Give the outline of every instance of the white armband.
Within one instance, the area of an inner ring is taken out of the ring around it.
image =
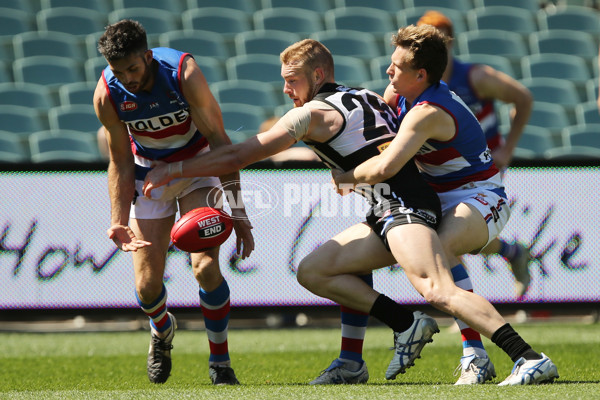
[[[311,119],[311,110],[307,107],[297,107],[289,111],[283,116],[279,120],[276,124],[282,127],[294,138],[298,141],[301,141],[307,134]]]

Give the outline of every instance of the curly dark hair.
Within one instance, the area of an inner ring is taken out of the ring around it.
[[[98,50],[109,62],[115,60],[122,59],[136,53],[142,53],[148,49],[146,32],[142,25],[138,22],[133,20],[125,19],[108,26],[98,42]]]

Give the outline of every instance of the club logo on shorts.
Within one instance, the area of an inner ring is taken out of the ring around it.
[[[429,210],[417,209],[415,213],[420,216],[424,219],[430,224],[433,225],[437,225],[437,218],[435,213]]]
[[[475,197],[474,195],[474,199],[478,201],[482,204],[486,206],[490,204],[483,198],[488,197],[483,193],[478,193]]]

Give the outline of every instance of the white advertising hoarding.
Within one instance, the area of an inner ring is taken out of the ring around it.
[[[1,172],[0,177],[0,309],[31,309],[137,307],[135,296],[131,255],[117,250],[106,234],[110,219],[106,172]],[[245,202],[254,227],[256,248],[250,258],[240,261],[235,258],[235,239],[233,234],[221,248],[220,259],[221,269],[230,286],[232,306],[331,305],[330,301],[314,296],[297,283],[294,273],[302,257],[348,226],[362,221],[367,208],[364,199],[353,194],[341,198],[331,188],[329,171],[323,170],[244,170],[241,174]],[[600,167],[557,168],[517,168],[506,171],[505,180],[513,213],[501,236],[509,241],[517,240],[530,248],[534,259],[530,266],[533,281],[524,302],[598,302],[600,298],[600,240],[598,211],[600,187]],[[464,260],[477,293],[496,303],[513,303],[518,301],[514,290],[514,280],[506,262],[500,257],[466,256]],[[165,278],[170,307],[198,307],[198,285],[193,276],[187,254],[173,248],[168,257]],[[399,266],[377,270],[374,275],[375,287],[403,304],[422,304],[423,300],[409,283]]]

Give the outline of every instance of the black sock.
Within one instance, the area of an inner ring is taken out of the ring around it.
[[[507,353],[514,363],[515,362],[522,357],[528,360],[540,359],[543,357],[533,350],[507,322],[495,332],[493,334],[490,340]]]
[[[410,328],[410,327],[414,321],[413,313],[414,312],[398,304],[383,294],[380,294],[373,305],[369,313],[371,315],[375,317],[390,327],[394,332],[402,332]]]

